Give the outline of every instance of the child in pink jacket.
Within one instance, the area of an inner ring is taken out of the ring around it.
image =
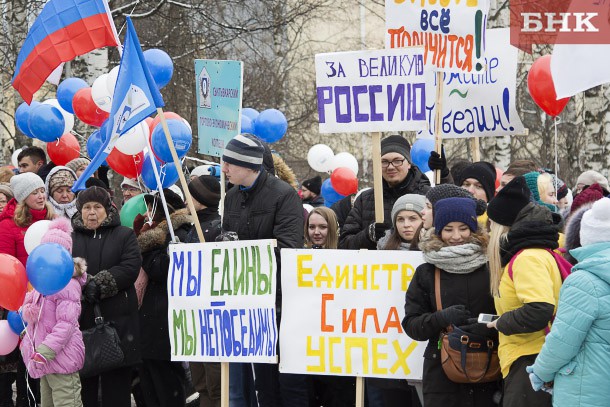
[[[83,258],[75,258],[74,263],[74,274],[68,285],[59,292],[45,297],[34,289],[27,294],[22,309],[24,319],[28,324],[20,349],[29,374],[34,378],[40,378],[41,407],[82,407],[80,378],[78,372],[84,364],[84,344],[78,322],[81,310],[81,290],[86,281],[86,264]],[[48,230],[43,237],[41,243],[58,243],[71,253],[72,249],[71,229],[70,221],[63,216],[52,221]]]

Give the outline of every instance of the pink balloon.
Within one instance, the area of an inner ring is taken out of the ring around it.
[[[19,341],[19,336],[12,331],[9,325],[7,320],[0,320],[0,355],[7,355],[10,353],[16,348]]]

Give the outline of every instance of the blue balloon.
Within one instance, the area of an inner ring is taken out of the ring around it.
[[[63,109],[68,112],[74,114],[72,103],[75,93],[80,89],[88,87],[88,84],[83,79],[77,78],[67,78],[59,84],[57,90],[56,95],[58,102]]]
[[[241,133],[247,133],[254,134],[254,121],[249,117],[242,114],[241,117]]]
[[[21,314],[17,312],[13,311],[9,311],[7,316],[7,320],[10,328],[15,334],[20,335],[25,329],[27,325],[23,320]]]
[[[162,185],[162,188],[168,188],[177,182],[179,177],[177,168],[172,161],[162,166],[160,162],[155,159],[154,161],[157,167]],[[152,190],[158,190],[158,184],[155,177],[151,159],[148,155],[143,164],[141,176],[146,187]]]
[[[243,108],[241,112],[243,117],[244,116],[245,116],[249,118],[253,121],[258,117],[260,113],[255,109],[251,108]]]
[[[30,109],[30,112],[28,122],[29,129],[33,137],[35,137],[42,141],[47,142],[55,141],[61,137],[65,128],[65,121],[61,112],[54,106],[47,104],[40,104]]]
[[[430,156],[431,151],[433,151],[435,147],[435,141],[432,139],[417,139],[413,144],[411,149],[411,153],[412,163],[418,167],[422,172],[430,171],[428,164],[428,160]]]
[[[44,243],[34,249],[30,254],[26,263],[26,273],[29,281],[36,290],[44,295],[52,295],[62,290],[69,283],[74,271],[74,264],[71,254],[63,247],[56,243]]]
[[[325,201],[325,205],[329,206],[346,196],[340,194],[333,189],[330,178],[328,178],[322,183],[321,190],[321,194]]]
[[[170,119],[167,120],[167,124],[178,158],[183,158],[187,153],[190,148],[192,141],[192,131],[182,120]],[[156,157],[165,162],[172,162],[173,160],[170,149],[165,136],[164,131],[162,126],[159,125],[154,128],[151,138],[151,145]]]
[[[87,154],[91,160],[93,158],[101,148],[105,140],[103,134],[106,134],[102,124],[102,128],[93,132],[89,137],[86,144]],[[108,165],[106,161],[104,161],[103,165]]]
[[[28,137],[32,138],[34,137],[31,132],[29,128],[29,119],[31,110],[42,103],[33,100],[30,106],[24,101],[17,109],[15,113],[15,120],[17,128],[24,134]]]
[[[150,49],[143,52],[147,65],[159,89],[167,85],[170,81],[172,77],[174,68],[171,57],[165,52],[159,49]]]
[[[267,109],[260,113],[256,119],[254,124],[255,130],[254,134],[267,143],[272,143],[281,139],[286,133],[288,126],[286,118],[283,113],[276,109]]]

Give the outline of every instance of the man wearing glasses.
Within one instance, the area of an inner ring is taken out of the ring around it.
[[[398,135],[393,135],[381,140],[381,158],[383,183],[384,223],[375,223],[374,189],[363,191],[355,201],[342,229],[339,245],[340,249],[376,249],[377,242],[392,225],[390,217],[392,208],[397,199],[406,194],[419,194],[424,195],[430,187],[430,183],[427,177],[411,162],[410,145],[406,139]]]
[[[140,183],[136,180],[127,178],[125,178],[121,184],[121,189],[123,196],[123,204],[133,197],[143,193],[142,187]]]

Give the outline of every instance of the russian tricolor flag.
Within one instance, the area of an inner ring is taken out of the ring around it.
[[[117,33],[107,5],[106,0],[49,0],[32,26],[19,53],[12,82],[13,86],[27,103],[31,103],[34,94],[54,70],[63,62],[71,61],[77,56],[85,54],[95,49],[107,46],[119,46]]]

